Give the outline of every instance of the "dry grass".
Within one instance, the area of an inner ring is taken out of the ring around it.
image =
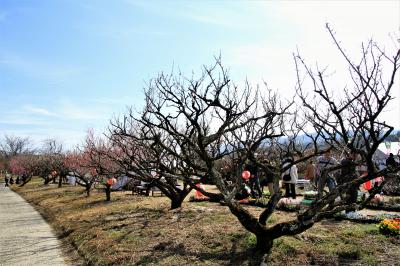
[[[152,197],[134,196],[129,192],[112,192],[112,202],[104,202],[105,194],[95,191],[91,197],[86,197],[81,187],[64,186],[60,189],[53,185],[45,186],[40,185],[40,180],[35,180],[22,188],[14,189],[35,206],[56,230],[66,246],[71,245],[83,259],[79,260],[73,253],[68,254],[75,258],[74,264],[101,265],[259,265],[260,257],[252,249],[255,243],[254,236],[245,231],[228,209],[220,204],[204,202],[196,203],[184,202],[182,209],[169,211],[169,200],[164,197]],[[269,265],[305,265],[309,264],[328,265],[348,264],[357,265],[393,265],[400,261],[400,253],[398,247],[398,240],[387,238],[379,234],[375,225],[355,224],[347,222],[326,221],[295,237],[286,237],[276,240],[269,261]],[[272,218],[272,223],[291,218],[293,214],[277,211]],[[254,214],[260,212],[260,208],[249,207]]]

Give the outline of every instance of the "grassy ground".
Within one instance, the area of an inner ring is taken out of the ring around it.
[[[255,244],[255,237],[244,230],[227,208],[216,203],[201,202],[197,203],[184,202],[182,209],[170,211],[168,198],[163,197],[132,196],[130,192],[112,192],[112,202],[106,203],[104,193],[94,192],[92,196],[86,197],[82,188],[69,186],[58,188],[54,185],[42,186],[40,180],[35,179],[23,188],[13,187],[16,191],[35,206],[55,229],[66,246],[71,257],[76,259],[73,264],[104,265],[259,265],[260,259],[252,249]],[[294,237],[283,237],[275,241],[268,265],[399,265],[400,257],[399,240],[380,235],[375,224],[357,224],[346,221],[337,221],[329,220],[318,224],[307,231]],[[273,223],[292,218],[294,214],[277,211],[272,218]],[[255,213],[260,212],[260,208],[248,207]]]

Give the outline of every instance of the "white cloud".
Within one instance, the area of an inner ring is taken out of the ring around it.
[[[159,2],[143,1],[125,0],[124,2],[136,8],[140,8],[150,13],[154,13],[161,16],[188,20],[199,23],[232,28],[241,27],[246,21],[240,9],[234,9],[235,4],[233,1],[228,5],[222,2],[216,2],[210,7],[209,3],[195,2],[197,3],[180,1],[176,2],[171,2],[166,5],[163,5]]]
[[[251,82],[260,83],[265,81],[273,85],[272,89],[276,89],[282,87],[286,88],[294,85],[293,81],[295,76],[292,55],[292,50],[288,47],[282,46],[280,47],[276,46],[272,43],[264,42],[264,43],[244,45],[245,46],[239,46],[228,49],[222,59],[226,58],[227,65],[232,67],[233,70],[241,68],[246,75],[246,77],[238,77],[240,81],[247,77]]]
[[[4,119],[0,120],[0,124],[12,125],[31,126],[39,126],[48,125],[48,123],[44,121],[34,119],[24,118],[14,117],[16,118],[12,118]]]
[[[35,114],[47,116],[54,116],[54,117],[58,116],[57,114],[50,111],[44,108],[37,107],[30,105],[26,105],[22,107],[24,108],[23,109],[27,111],[31,114]]]
[[[348,76],[347,64],[335,46],[325,26],[329,22],[342,46],[353,61],[357,62],[361,56],[361,43],[368,41],[371,37],[389,52],[396,51],[389,33],[399,34],[400,6],[400,1],[279,1],[265,1],[255,3],[259,6],[259,11],[264,12],[269,24],[275,27],[265,27],[261,25],[258,29],[260,40],[249,39],[247,44],[239,46],[234,45],[223,51],[223,59],[227,60],[227,65],[233,67],[231,72],[239,73],[239,79],[244,79],[240,74],[245,73],[251,82],[259,83],[264,79],[271,89],[278,89],[281,95],[294,95],[294,87],[296,80],[295,67],[292,54],[298,48],[301,55],[305,59],[307,64],[313,68],[317,65],[321,68],[328,67],[327,73],[332,74],[329,78],[329,87],[341,90],[345,85],[352,86],[351,80]],[[400,129],[400,90],[393,90],[393,94],[396,99],[391,102],[381,118]],[[268,24],[261,20],[259,24]],[[394,88],[398,88],[398,82]]]
[[[182,12],[178,12],[177,15],[185,19],[191,20],[196,22],[218,26],[230,27],[234,27],[236,23],[232,23],[235,21],[228,20],[229,16],[213,14],[206,14],[198,13],[198,11],[194,10],[186,10]]]
[[[114,107],[125,108],[125,106],[131,106],[136,100],[137,102],[137,97],[127,96],[123,96],[125,97],[110,97],[104,98],[106,97],[96,98],[91,98],[87,99],[87,102],[90,103],[97,105],[100,104],[103,106]],[[118,91],[118,89],[114,89],[112,90]]]
[[[3,116],[14,118],[12,120],[16,118],[23,119],[20,121],[28,121],[31,119],[48,119],[50,122],[53,119],[57,119],[57,121],[64,120],[100,120],[106,117],[110,116],[111,112],[110,113],[111,106],[106,104],[106,100],[104,98],[103,103],[94,101],[92,105],[89,101],[81,101],[81,99],[77,100],[76,103],[72,100],[68,98],[64,98],[62,99],[53,101],[54,105],[54,110],[50,110],[44,107],[39,107],[31,104],[27,104],[23,105],[20,109],[13,109],[12,111],[4,110],[0,110]],[[7,119],[10,121],[12,119]]]
[[[33,142],[35,148],[41,148],[44,140],[49,139],[55,139],[62,144],[64,149],[66,150],[74,148],[82,142],[86,133],[85,130],[77,129],[58,128],[48,127],[40,127],[42,128],[30,129],[21,129],[5,130],[1,130],[0,133],[3,134],[13,135],[30,138]]]
[[[399,31],[400,7],[400,1],[296,1],[286,1],[272,3],[277,16],[285,18],[285,27],[297,33],[298,38],[296,44],[305,52],[319,56],[330,56],[323,50],[332,45],[332,42],[324,26],[328,22],[337,33],[337,37],[347,49],[351,53],[358,52],[360,47],[361,42],[366,41],[371,37],[376,41],[384,44],[388,42],[388,32]],[[265,10],[271,4],[267,2],[265,2]]]
[[[110,115],[108,108],[101,105],[92,105],[85,103],[79,103],[79,104],[68,98],[63,98],[65,99],[60,100],[58,105],[58,112],[59,116],[65,119],[80,120],[101,120]]]

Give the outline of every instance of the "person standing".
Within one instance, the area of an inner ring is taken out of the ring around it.
[[[337,160],[332,157],[330,148],[323,155],[317,158],[316,167],[315,165],[316,171],[316,179],[315,177],[317,188],[318,186],[318,196],[322,198],[322,193],[324,189],[325,185],[327,185],[330,193],[336,186],[336,183],[331,170],[329,169],[331,168],[338,165],[338,164]]]
[[[298,178],[298,174],[297,167],[294,163],[294,158],[290,155],[283,159],[281,166],[281,177],[283,182],[285,186],[285,196],[283,196],[288,198],[291,197],[296,200],[296,192],[295,188]]]
[[[357,177],[357,173],[356,169],[355,160],[357,155],[351,152],[346,154],[346,156],[340,163],[342,167],[340,173],[339,177],[337,181],[339,186],[340,185],[355,180]],[[347,190],[347,194],[345,200],[346,204],[349,205],[357,202],[358,192],[358,187],[359,186],[356,185],[352,186]],[[350,211],[354,211],[354,209],[350,210],[346,210],[346,214]]]
[[[245,167],[244,171],[249,171],[251,175],[250,176],[249,183],[251,190],[252,197],[257,198],[262,196],[262,192],[261,190],[260,183],[257,170],[257,166],[254,165],[250,163],[248,163]]]
[[[397,165],[397,163],[394,157],[393,153],[390,153],[388,158],[386,160],[386,166],[389,167],[396,167]]]
[[[310,159],[307,164],[304,178],[307,180],[311,181],[309,182],[314,182],[315,178],[315,167],[314,163],[312,159]]]
[[[22,181],[22,183],[25,183],[27,179],[27,174],[24,172],[21,177]]]
[[[268,159],[264,159],[263,162],[263,172],[264,178],[260,183],[262,192],[264,186],[268,186],[268,189],[271,197],[276,193],[274,192],[279,190],[279,178],[277,178],[274,172],[273,166],[271,164]]]
[[[6,187],[10,186],[8,185],[9,181],[8,174],[5,174],[5,187]]]

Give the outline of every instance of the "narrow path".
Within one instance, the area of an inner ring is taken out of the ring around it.
[[[4,187],[4,183],[0,183],[0,265],[33,265],[37,266],[46,265],[66,265],[62,256],[60,244],[49,225],[45,222],[39,213],[20,196],[8,188]]]

